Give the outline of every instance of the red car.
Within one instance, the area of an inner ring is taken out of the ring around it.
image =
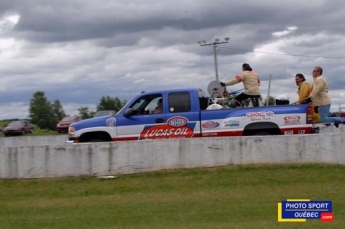
[[[77,122],[81,120],[81,117],[79,116],[67,116],[63,118],[57,125],[57,130],[59,133],[64,132],[68,132],[69,125],[73,123]]]
[[[27,133],[33,133],[34,129],[34,125],[29,122],[25,120],[19,120],[17,121],[13,121],[9,123],[7,127],[4,128],[3,132],[5,136],[16,135],[23,135]]]

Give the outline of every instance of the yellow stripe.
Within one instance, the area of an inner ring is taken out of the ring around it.
[[[288,202],[303,202],[310,201],[310,199],[287,199]]]
[[[306,219],[283,219],[282,216],[282,203],[278,203],[278,222],[306,222]]]

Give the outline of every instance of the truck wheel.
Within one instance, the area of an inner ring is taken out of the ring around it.
[[[98,139],[93,139],[88,142],[106,142],[104,140]]]

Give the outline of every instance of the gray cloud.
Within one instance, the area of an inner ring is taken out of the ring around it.
[[[294,74],[301,71],[311,83],[311,71],[316,64],[324,68],[334,104],[344,101],[345,83],[343,62],[345,58],[342,47],[345,47],[344,29],[342,23],[345,18],[345,8],[340,0],[328,1],[324,0],[308,1],[295,0],[284,2],[265,0],[227,1],[223,0],[155,1],[150,0],[124,1],[52,0],[48,1],[38,0],[24,1],[16,0],[8,1],[0,0],[0,86],[0,109],[7,111],[0,115],[0,119],[16,116],[26,117],[29,102],[33,93],[39,90],[44,91],[49,100],[59,99],[71,114],[81,106],[97,104],[102,96],[115,96],[125,99],[129,99],[141,91],[161,88],[196,87],[206,89],[209,82],[215,79],[213,51],[212,47],[201,47],[196,43],[201,40],[212,42],[217,38],[230,37],[230,43],[219,46],[218,55],[219,80],[226,80],[238,74],[242,63],[247,62],[261,75],[263,95],[267,92],[269,75],[273,78],[271,92],[272,96],[284,93],[296,100],[296,86],[294,82]],[[11,25],[11,21],[1,24],[7,15],[20,15],[19,23]],[[236,85],[231,89],[239,89],[243,85]],[[9,107],[13,107],[13,113]]]

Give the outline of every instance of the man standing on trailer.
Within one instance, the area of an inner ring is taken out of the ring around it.
[[[244,88],[244,92],[236,96],[234,99],[238,101],[241,105],[243,107],[242,99],[243,100],[250,98],[252,99],[254,107],[259,106],[259,100],[261,95],[259,87],[260,87],[260,79],[258,74],[252,70],[252,69],[249,64],[245,63],[242,66],[242,72],[236,76],[232,79],[226,82],[220,82],[221,86],[228,86],[243,82]]]
[[[319,112],[322,124],[323,123],[331,123],[333,122],[336,127],[338,127],[340,122],[341,123],[345,123],[345,118],[337,117],[328,117],[330,111],[331,101],[328,95],[328,84],[326,80],[323,76],[322,73],[323,73],[323,69],[319,66],[315,66],[313,71],[312,73],[314,80],[310,97],[307,98],[306,102],[313,102],[315,106],[319,106]]]
[[[310,96],[311,92],[311,84],[307,82],[303,74],[301,73],[297,73],[295,77],[295,81],[297,86],[298,86],[298,90],[297,93],[299,98],[298,99],[297,104],[306,103],[305,100],[306,99]],[[312,103],[313,113],[313,117],[312,115],[313,123],[320,123],[320,118],[318,110],[318,107],[313,104]]]

